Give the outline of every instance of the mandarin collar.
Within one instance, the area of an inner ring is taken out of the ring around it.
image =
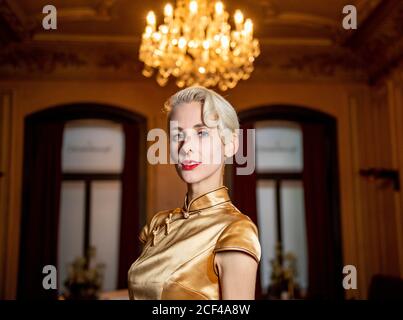
[[[181,213],[184,219],[188,219],[191,215],[202,212],[202,210],[207,209],[226,202],[230,202],[230,198],[228,194],[228,188],[224,186],[220,187],[215,189],[201,195],[195,198],[187,205],[187,193],[185,196],[183,208],[177,208],[172,212],[165,218],[165,235],[169,234],[171,229],[170,225],[173,221],[180,220],[172,218],[175,213]],[[163,225],[156,225],[152,231],[153,236],[151,246],[156,246],[156,235],[160,233],[160,230],[163,230]]]
[[[187,193],[185,196],[183,208],[184,211],[187,212],[197,211],[209,208],[220,204],[226,202],[231,201],[228,193],[228,189],[225,185],[220,187],[215,189],[201,195],[195,198],[188,203]]]

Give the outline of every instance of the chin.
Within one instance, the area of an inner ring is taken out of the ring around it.
[[[200,175],[195,172],[191,172],[183,171],[179,173],[181,178],[185,183],[191,184],[193,183],[197,183],[205,179],[206,177]]]

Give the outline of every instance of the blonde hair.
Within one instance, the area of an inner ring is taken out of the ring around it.
[[[164,108],[168,115],[168,123],[170,120],[171,114],[175,107],[184,103],[200,102],[202,107],[203,121],[208,127],[217,127],[221,137],[225,144],[229,139],[232,140],[232,135],[237,133],[237,129],[239,129],[239,122],[237,114],[232,105],[222,96],[210,89],[200,86],[192,86],[187,88],[186,88],[179,91],[170,97],[164,104]]]

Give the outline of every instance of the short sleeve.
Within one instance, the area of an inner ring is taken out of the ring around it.
[[[223,230],[218,239],[215,247],[213,252],[228,251],[241,251],[251,255],[259,264],[261,256],[261,247],[259,241],[258,235],[258,231],[256,225],[249,219],[244,219],[233,222],[229,225]]]

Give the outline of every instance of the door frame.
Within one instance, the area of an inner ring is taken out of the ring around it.
[[[243,123],[269,120],[290,121],[295,122],[300,124],[305,123],[319,123],[325,125],[334,148],[330,148],[331,152],[332,164],[329,169],[329,175],[331,179],[329,194],[330,208],[329,214],[331,217],[333,228],[332,235],[335,240],[335,263],[340,269],[340,273],[343,265],[342,248],[341,220],[340,203],[339,174],[339,161],[337,131],[337,119],[331,115],[308,107],[295,105],[283,104],[274,104],[255,107],[238,112],[238,116],[241,124]],[[231,175],[228,173],[228,184],[232,186]],[[340,291],[340,296],[344,299],[344,291]],[[229,168],[227,172],[231,172],[232,168]]]
[[[24,120],[24,143],[23,172],[23,179],[22,183],[23,195],[28,192],[26,183],[29,178],[27,174],[29,164],[26,160],[26,153],[29,149],[27,145],[28,135],[34,127],[43,123],[55,123],[60,122],[65,123],[69,121],[87,119],[99,119],[112,121],[123,124],[134,124],[138,127],[139,151],[138,184],[137,188],[139,192],[133,196],[137,196],[139,215],[137,218],[139,221],[138,226],[143,225],[146,220],[147,198],[147,163],[146,159],[147,147],[147,118],[140,114],[117,106],[101,103],[76,102],[74,103],[64,104],[51,107],[27,115]],[[22,195],[21,202],[21,220],[20,229],[22,228],[27,210]],[[18,296],[18,284],[20,276],[20,269],[16,273],[16,293]],[[20,245],[17,255],[20,259],[22,253]],[[20,231],[20,237],[22,236]]]

